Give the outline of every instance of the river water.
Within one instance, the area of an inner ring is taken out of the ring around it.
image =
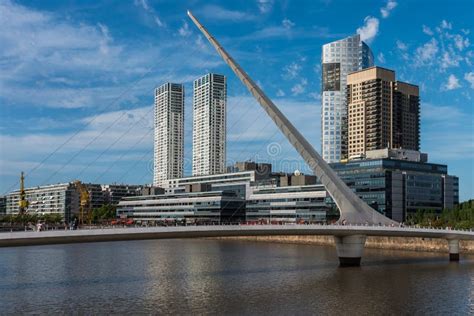
[[[196,239],[192,240],[157,240],[4,248],[0,248],[0,314],[139,314],[157,314],[286,315],[290,314],[347,315],[463,315],[474,314],[474,256],[461,256],[461,263],[449,263],[447,253],[410,252],[366,249],[361,268],[339,268],[334,247],[225,240]]]

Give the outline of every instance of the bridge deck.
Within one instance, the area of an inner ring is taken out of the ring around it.
[[[155,239],[188,238],[211,237],[247,236],[294,235],[333,235],[340,236],[355,235],[401,237],[441,238],[446,239],[474,240],[474,232],[458,230],[402,227],[372,226],[355,226],[349,225],[345,226],[331,225],[217,225],[215,226],[183,226],[161,227],[125,228],[91,229],[71,230],[62,230],[35,232],[22,232],[0,233],[0,247],[69,243],[134,240]]]

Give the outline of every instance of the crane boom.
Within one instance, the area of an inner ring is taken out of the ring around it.
[[[92,214],[91,210],[90,209],[90,196],[89,192],[86,187],[82,182],[77,180],[74,183],[76,187],[79,192],[79,198],[80,202],[79,207],[79,222],[82,226],[83,225],[86,219],[89,225],[91,224]]]
[[[26,199],[26,194],[24,186],[24,173],[22,170],[20,178],[20,189],[19,208],[19,214],[22,214],[26,213],[26,210],[29,204],[27,200]]]

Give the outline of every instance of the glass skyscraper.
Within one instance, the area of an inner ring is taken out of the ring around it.
[[[360,35],[355,35],[350,37],[326,44],[322,46],[322,74],[321,139],[322,156],[328,162],[336,162],[347,158],[348,153],[347,138],[348,134],[347,125],[347,115],[346,92],[347,77],[348,73],[373,66],[374,62],[372,52],[366,43],[360,40]]]

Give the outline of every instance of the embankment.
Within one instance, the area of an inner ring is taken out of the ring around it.
[[[425,251],[440,252],[448,252],[448,245],[446,239],[431,238],[397,237],[367,237],[365,248],[389,249],[394,250]],[[226,239],[252,241],[267,242],[289,243],[300,244],[329,245],[334,246],[334,241],[332,236],[244,236],[240,237],[220,237],[217,239]],[[462,240],[460,242],[460,249],[461,253],[467,253],[474,254],[474,241]]]

